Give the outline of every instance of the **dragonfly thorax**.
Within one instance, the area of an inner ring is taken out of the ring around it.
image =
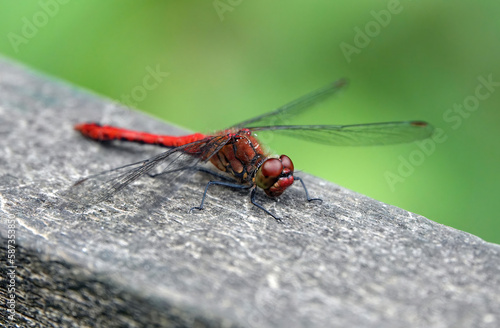
[[[291,159],[285,155],[281,155],[280,158],[267,158],[258,169],[255,176],[255,184],[264,190],[267,195],[271,197],[279,197],[294,181],[293,173],[294,169]]]
[[[218,169],[227,173],[235,177],[240,183],[251,183],[253,180],[258,169],[268,156],[264,151],[260,145],[260,143],[250,131],[246,129],[243,129],[235,133],[233,132],[228,133],[229,141],[215,154],[209,159]]]

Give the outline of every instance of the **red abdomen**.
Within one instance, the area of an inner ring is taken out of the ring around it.
[[[97,141],[105,141],[118,140],[157,145],[170,148],[178,147],[189,143],[201,140],[207,137],[206,135],[199,133],[183,136],[176,136],[158,135],[142,132],[135,131],[94,123],[83,123],[75,125],[75,130],[80,131],[85,136]]]

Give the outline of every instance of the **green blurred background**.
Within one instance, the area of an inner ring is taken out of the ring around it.
[[[414,144],[381,147],[339,148],[317,145],[283,137],[274,138],[269,146],[277,152],[288,154],[298,168],[379,200],[424,215],[430,219],[477,235],[488,241],[500,243],[498,212],[500,150],[499,149],[500,85],[493,83],[489,90],[480,86],[479,99],[476,95],[480,77],[500,82],[500,1],[393,1],[291,1],[283,2],[227,0],[203,1],[103,1],[40,0],[36,1],[0,2],[0,52],[25,64],[111,98],[123,101],[130,94],[135,107],[167,121],[195,131],[217,130],[270,110],[341,77],[349,77],[350,87],[331,102],[317,108],[293,123],[343,124],[416,119],[425,120],[444,130],[445,142],[433,143],[435,149],[425,154]],[[150,68],[170,74],[144,94],[138,92]],[[398,167],[407,161],[415,163],[403,176],[398,173]],[[454,106],[468,107],[454,112]]]

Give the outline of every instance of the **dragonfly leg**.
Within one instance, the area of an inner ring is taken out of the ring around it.
[[[310,198],[308,191],[304,182],[301,178],[294,176],[294,180],[296,181],[300,181],[306,194],[307,200],[309,202],[314,201],[318,201],[322,202],[323,200],[320,198]]]
[[[204,205],[205,199],[207,195],[208,189],[211,185],[220,185],[232,188],[241,189],[248,189],[254,186],[250,185],[251,186],[245,185],[244,185],[233,183],[226,182],[222,181],[209,181],[206,186],[204,191],[200,205],[201,206],[193,207],[190,210],[191,213],[194,209],[201,210],[202,210]]]
[[[261,209],[266,213],[274,218],[278,223],[282,223],[282,220],[266,209],[261,205],[255,201],[256,189],[253,189],[251,193],[251,201],[253,205]]]

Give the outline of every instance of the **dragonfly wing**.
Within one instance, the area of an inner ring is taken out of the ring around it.
[[[347,79],[340,79],[320,89],[316,90],[297,99],[273,111],[245,121],[234,126],[235,129],[246,127],[263,126],[277,125],[287,123],[290,118],[329,98],[347,84]]]
[[[231,134],[227,133],[213,138],[206,142],[203,147],[203,151],[199,155],[201,159],[205,162],[209,160],[213,156],[219,152],[231,139],[232,138]]]
[[[403,122],[392,122],[365,124],[349,125],[288,125],[261,127],[255,127],[250,129],[253,131],[273,131],[273,133],[278,133],[333,146],[362,146],[385,145],[412,142],[430,137],[433,133],[434,129],[430,124],[420,121],[405,121]]]
[[[78,181],[68,192],[68,196],[82,204],[91,205],[107,200],[115,194],[146,174],[151,173],[156,169],[161,169],[160,171],[166,173],[180,171],[184,168],[194,167],[199,162],[205,162],[226,144],[230,138],[224,134],[210,139],[197,141],[178,147],[171,149],[143,161],[138,162],[92,175]]]
[[[154,170],[154,169],[172,159],[172,155],[176,154],[180,154],[181,149],[174,148],[146,160],[121,167],[109,170],[93,175],[87,177],[80,180],[73,185],[69,191],[69,196],[74,199],[79,203],[86,206],[91,206],[106,200],[110,198],[130,184],[146,174]]]

